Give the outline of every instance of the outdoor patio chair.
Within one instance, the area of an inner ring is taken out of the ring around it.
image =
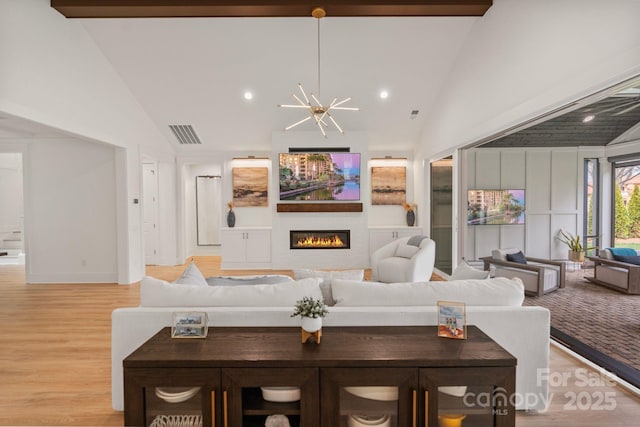
[[[497,277],[505,277],[509,278],[518,277],[523,281],[525,288],[525,294],[532,296],[539,296],[556,290],[565,286],[565,278],[566,266],[564,262],[538,258],[529,257],[525,257],[521,250],[516,248],[509,248],[505,249],[494,249],[490,257],[483,257],[484,269],[492,272],[492,276]]]

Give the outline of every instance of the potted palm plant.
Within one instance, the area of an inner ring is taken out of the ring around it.
[[[585,252],[597,248],[595,247],[590,247],[584,248],[579,235],[573,235],[569,232],[565,232],[560,228],[559,234],[556,238],[563,243],[567,245],[568,249],[568,257],[570,261],[577,262],[584,262],[585,258]]]
[[[326,306],[322,300],[307,296],[302,299],[297,301],[294,307],[294,312],[290,317],[301,316],[301,325],[304,330],[310,333],[320,330],[322,326],[322,319],[328,312]]]

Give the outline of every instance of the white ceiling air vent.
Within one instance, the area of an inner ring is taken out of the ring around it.
[[[200,140],[195,131],[191,125],[169,125],[169,127],[173,133],[180,144],[187,145],[198,144],[202,144],[201,140]]]

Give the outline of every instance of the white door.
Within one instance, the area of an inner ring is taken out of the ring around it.
[[[157,228],[158,210],[158,188],[157,165],[154,163],[143,163],[143,218],[144,244],[145,264],[150,265],[157,263],[158,243],[158,232]]]

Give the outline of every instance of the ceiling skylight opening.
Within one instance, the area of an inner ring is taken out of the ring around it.
[[[583,123],[587,123],[593,120],[595,117],[595,116],[591,114],[586,116],[582,119]]]

